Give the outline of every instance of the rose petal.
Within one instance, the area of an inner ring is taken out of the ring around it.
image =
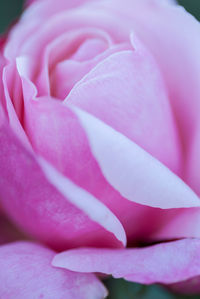
[[[5,49],[5,56],[10,60],[15,59],[16,56],[24,42],[40,28],[47,20],[47,19],[52,17],[52,15],[56,14],[61,11],[69,10],[78,6],[83,5],[86,0],[70,0],[71,1],[60,0],[55,4],[55,0],[42,0],[40,1],[33,1],[32,5],[25,10],[17,24],[13,27],[9,35],[8,41],[7,41]]]
[[[175,113],[181,136],[185,155],[185,179],[196,192],[200,194],[199,174],[200,162],[199,156],[200,142],[200,121],[199,117],[200,103],[200,87],[199,83],[200,71],[200,63],[199,59],[200,45],[199,34],[200,36],[200,24],[194,17],[184,10],[181,6],[170,4],[170,1],[150,0],[133,1],[131,0],[123,1],[120,0],[116,1],[108,1],[104,7],[105,10],[106,6],[111,13],[116,12],[119,19],[124,20],[129,27],[135,31],[155,57],[164,77],[170,97],[171,103]]]
[[[75,85],[66,99],[65,103],[73,104],[92,114],[103,121],[135,142],[175,172],[180,174],[181,162],[181,158],[180,147],[175,125],[169,104],[166,91],[156,64],[145,48],[137,41],[136,49],[118,52],[111,55],[101,62],[95,67]]]
[[[1,282],[0,289],[0,297],[5,298],[26,299],[41,298],[56,299],[54,298],[85,299],[98,299],[105,298],[107,293],[105,288],[95,276],[91,274],[87,274],[77,273],[65,270],[56,269],[51,266],[51,261],[55,253],[52,251],[39,245],[26,242],[18,242],[7,245],[0,246],[0,262],[1,266],[0,271],[0,278]]]
[[[116,278],[124,278],[131,281],[145,284],[158,283],[163,283],[168,284],[173,283],[191,278],[200,274],[200,241],[197,239],[186,239],[182,240],[141,248],[114,250],[110,249],[83,248],[71,250],[57,254],[53,259],[52,264],[57,267],[75,271],[90,273],[91,272],[98,272],[107,274],[111,274]]]
[[[99,220],[95,221],[91,220],[86,214],[60,194],[56,188],[46,179],[44,174],[32,153],[25,148],[14,135],[7,123],[3,121],[0,131],[0,174],[0,200],[3,207],[11,217],[21,228],[57,248],[64,248],[87,244],[99,246],[121,246],[121,242],[116,239],[113,233],[107,231],[99,224]],[[111,212],[107,214],[109,211],[101,205],[97,207],[99,212],[107,215],[112,223],[112,219],[118,221]],[[117,228],[116,235],[119,231],[119,222]],[[93,201],[92,196],[89,201]],[[85,197],[90,195],[84,194]],[[100,209],[102,206],[102,212]]]
[[[91,115],[75,107],[72,109],[78,117],[87,135],[91,148],[93,154],[98,162],[102,171],[108,182],[126,198],[132,201],[149,206],[162,208],[165,209],[187,207],[199,207],[200,201],[196,194],[178,177],[171,172],[171,171],[132,141]]]
[[[79,186],[88,191],[107,205],[114,213],[122,223],[126,231],[129,240],[134,239],[142,239],[149,238],[153,232],[167,222],[171,220],[178,211],[169,211],[169,213],[164,213],[157,209],[152,209],[145,207],[139,207],[135,202],[142,203],[141,198],[139,194],[140,202],[136,201],[132,195],[130,200],[135,200],[133,207],[117,193],[107,184],[93,158],[85,135],[82,128],[74,114],[70,111],[68,107],[63,106],[56,101],[50,98],[46,98],[38,101],[27,101],[25,124],[32,144],[37,152],[44,157]],[[163,208],[168,203],[167,193],[163,190],[158,188],[157,178],[154,175],[154,168],[151,175],[155,179],[154,188],[158,193],[154,200],[155,201],[162,197],[164,203]],[[174,198],[174,194],[170,193],[166,184],[165,179],[168,183],[168,176],[163,179],[163,185],[167,190],[169,198]],[[176,179],[184,185],[176,176],[171,188],[171,192],[177,192],[176,187],[172,187],[174,183],[176,186]],[[152,205],[149,200],[148,188],[146,194],[146,205]],[[184,196],[176,194],[180,199],[185,197],[185,192],[183,188]],[[169,208],[182,206],[174,203]],[[144,183],[141,188],[144,197]],[[190,200],[186,200],[189,207],[190,205]],[[137,225],[138,222],[142,222],[139,228]],[[149,226],[149,222],[143,219],[151,219]],[[29,98],[25,92],[25,98]],[[134,188],[132,183],[130,180],[130,185]],[[190,237],[194,236],[192,231]],[[113,206],[113,200],[115,200],[115,204]],[[104,143],[107,144],[107,138]],[[120,139],[115,141],[118,143]],[[70,147],[65,145],[70,144]],[[160,174],[157,175],[160,179]],[[138,189],[138,184],[136,183]]]
[[[199,228],[200,224],[200,212],[199,208],[192,208],[190,209],[181,209],[176,213],[174,213],[174,217],[172,214],[172,218],[166,223],[157,228],[156,232],[153,235],[153,239],[161,240],[165,239],[174,239],[186,237],[193,237],[200,238],[200,232]]]
[[[161,210],[139,205],[132,201],[127,200],[123,197],[107,182],[100,169],[94,157],[91,152],[87,137],[77,117],[68,106],[64,106],[61,102],[49,97],[26,101],[25,106],[25,113],[24,124],[28,135],[35,151],[53,165],[61,173],[77,185],[98,199],[114,213],[122,224],[127,234],[129,240],[138,239],[143,240],[150,236],[157,228],[167,221],[171,216]],[[26,81],[23,80],[25,96],[29,100],[29,87],[26,91]]]
[[[144,238],[152,232],[158,224],[166,221],[166,217],[158,210],[147,207],[142,207],[123,198],[107,183],[91,153],[86,136],[77,118],[68,107],[62,105],[57,101],[49,97],[43,98],[39,98],[33,101],[35,98],[34,88],[28,78],[27,65],[29,65],[29,59],[26,57],[21,57],[17,59],[17,67],[22,80],[22,84],[25,101],[25,112],[24,123],[25,129],[35,150],[42,156],[54,165],[60,171],[68,177],[79,186],[86,190],[104,203],[118,218],[123,225],[130,240],[134,237]],[[151,226],[144,221],[147,214],[151,219]],[[121,47],[114,47],[111,52],[117,49],[121,49]],[[140,227],[135,224],[142,220]]]
[[[21,80],[17,74],[16,66],[16,62],[14,62],[4,67],[2,75],[2,81],[3,85],[2,87],[4,96],[2,97],[3,103],[2,107],[5,107],[5,111],[9,121],[9,123],[12,129],[21,141],[26,147],[30,149],[31,147],[26,135],[22,127],[22,125],[20,121],[22,121],[23,115],[23,97],[22,93]]]
[[[26,10],[26,14],[22,17],[21,21],[15,29],[10,35],[4,53],[7,58],[12,59],[16,57],[16,56],[31,55],[38,59],[43,52],[46,46],[59,36],[67,32],[81,28],[84,29],[98,28],[100,30],[105,31],[108,35],[112,36],[112,39],[119,42],[126,42],[130,32],[127,33],[127,28],[126,24],[119,24],[118,20],[115,15],[102,11],[98,7],[99,1],[94,2],[90,1],[85,5],[81,6],[76,9],[68,10],[62,10],[49,18],[45,19],[40,19],[31,23],[30,20],[35,20],[35,12],[31,9]],[[24,35],[20,38],[21,28],[27,25],[30,30],[24,31]],[[20,44],[17,40],[18,37],[20,40]],[[40,30],[37,30],[39,26]]]
[[[55,4],[55,0],[32,0],[32,5],[34,2],[34,5],[30,8],[29,13],[35,15],[42,20],[43,19],[48,18],[55,14],[59,12],[59,11],[68,10],[75,8],[79,6],[82,6],[84,3],[92,1],[93,0],[68,0],[67,2],[64,0],[59,0],[56,6]]]
[[[126,236],[123,228],[119,220],[112,214],[110,210],[99,201],[86,191],[80,188],[53,168],[50,164],[41,158],[40,157],[39,163],[43,170],[47,178],[48,178],[52,185],[56,187],[60,192],[62,194],[73,204],[79,208],[93,220],[98,223],[108,231],[114,233],[115,237],[125,245],[126,245]]]
[[[70,82],[74,80],[74,75],[77,81],[78,79],[83,77],[80,73],[80,68],[78,69],[76,74],[75,74],[66,68],[67,74],[63,75],[63,79],[61,75],[62,73],[63,63],[64,67],[68,60],[72,61],[72,57],[74,62],[76,52],[79,52],[80,57],[80,51],[81,45],[86,43],[90,39],[97,38],[101,45],[103,44],[104,48],[108,46],[111,42],[109,36],[104,32],[95,28],[96,29],[83,29],[79,28],[79,29],[66,32],[56,38],[45,47],[42,52],[43,52],[41,59],[42,63],[38,69],[38,65],[35,65],[36,73],[32,80],[36,84],[39,96],[45,95],[49,95],[51,90],[51,94],[61,99],[64,99],[68,93],[66,90],[70,89]],[[81,73],[83,72],[86,73],[88,68],[91,69],[91,62],[88,67],[82,64]],[[80,62],[76,61],[76,65],[80,65]],[[81,51],[83,55],[83,48]],[[96,59],[94,59],[94,64]]]

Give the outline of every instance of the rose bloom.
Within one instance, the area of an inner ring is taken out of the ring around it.
[[[68,298],[87,299],[106,298],[107,291],[95,272],[145,284],[160,283],[180,292],[191,293],[200,292],[200,185],[200,83],[200,24],[173,1],[163,0],[38,0],[29,2],[20,20],[15,24],[1,41],[0,72],[0,208],[18,228],[26,234],[26,240],[20,241],[23,237],[15,232],[1,215],[0,248],[0,298]]]

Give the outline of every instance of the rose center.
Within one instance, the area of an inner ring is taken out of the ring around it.
[[[97,56],[106,50],[108,46],[106,41],[102,39],[98,38],[88,38],[79,46],[75,52],[70,55],[65,59],[55,64],[49,71],[50,89],[51,96],[64,100],[70,91],[77,82],[81,80],[82,77],[89,72],[94,65],[94,61]]]

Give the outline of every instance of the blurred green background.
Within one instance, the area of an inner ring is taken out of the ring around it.
[[[177,298],[182,299],[187,298],[196,299],[200,299],[200,295],[194,296],[188,296],[176,295],[171,293],[164,288],[160,286],[156,285],[150,286],[145,286],[138,284],[130,283],[122,279],[114,279],[110,278],[104,281],[110,293],[108,299],[135,299],[133,298],[140,299],[175,299]],[[24,2],[23,0],[0,0],[0,33],[3,33],[8,27],[11,24],[15,21],[22,11]],[[200,21],[200,0],[179,0],[178,2],[182,5]]]
[[[0,0],[0,32],[3,32],[13,21],[14,20],[19,16],[22,11],[24,1],[22,0]]]

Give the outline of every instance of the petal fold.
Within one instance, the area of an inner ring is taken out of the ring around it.
[[[101,121],[89,114],[73,106],[73,109],[80,121],[87,135],[91,148],[91,150],[108,182],[126,198],[131,201],[145,205],[166,209],[174,208],[193,207],[200,207],[200,201],[196,194],[177,176],[161,163],[129,139]]]

